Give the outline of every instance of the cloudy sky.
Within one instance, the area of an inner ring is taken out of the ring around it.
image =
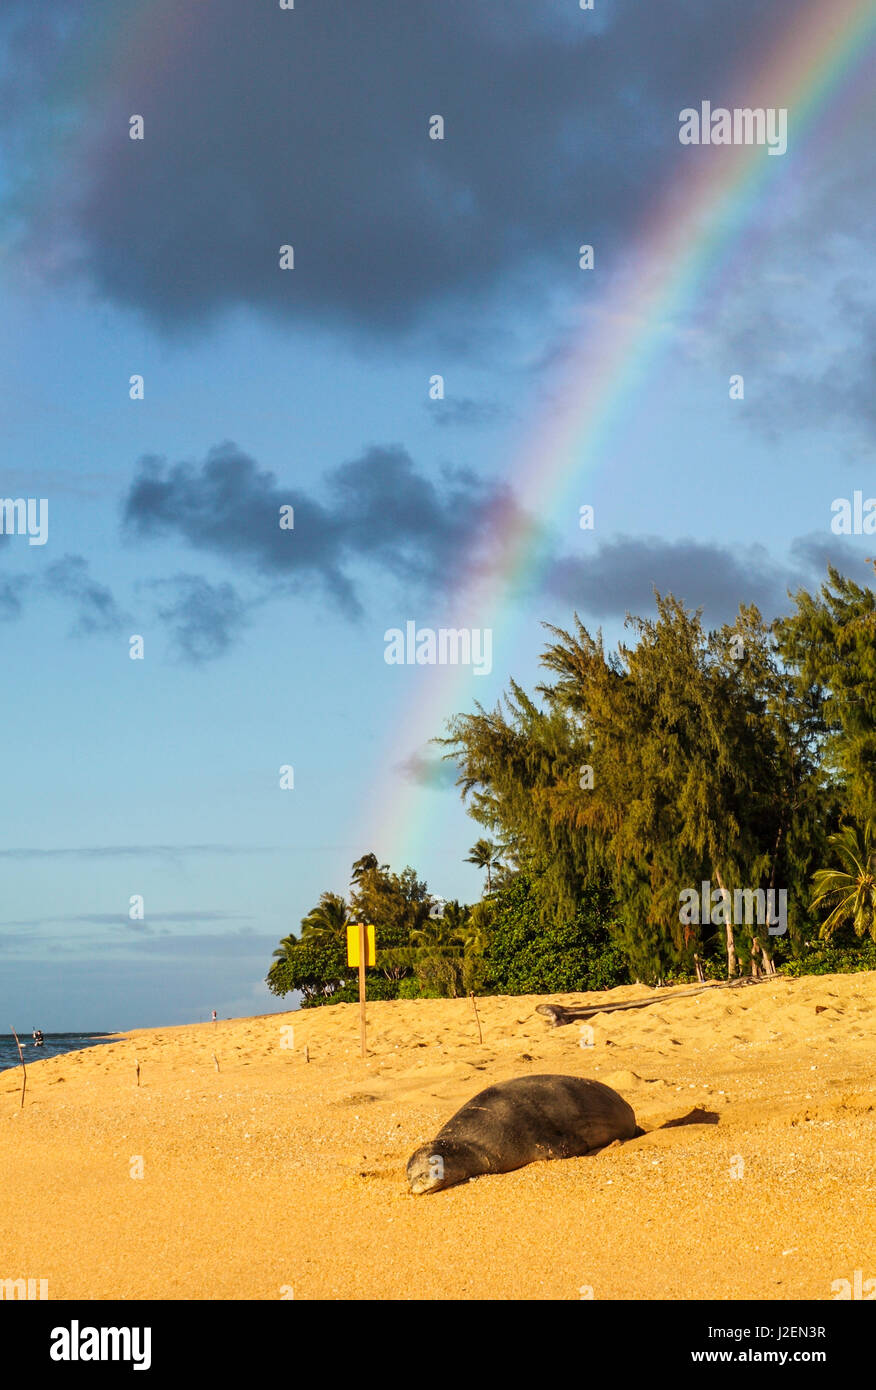
[[[831,500],[874,487],[876,284],[872,269],[875,94],[855,53],[814,118],[800,90],[788,111],[788,154],[751,153],[765,173],[728,237],[716,230],[693,296],[642,327],[657,344],[587,462],[551,473],[548,426],[616,337],[617,286],[632,294],[655,219],[683,208],[685,178],[731,152],[679,145],[679,111],[702,102],[773,107],[783,100],[758,74],[807,21],[829,41],[851,0],[597,2],[590,12],[570,0],[298,0],[290,12],[267,0],[69,0],[62,8],[5,0],[0,17],[0,228],[2,497],[48,499],[47,543],[0,536],[4,796],[0,808],[0,1017],[22,1029],[119,1028],[280,1009],[262,985],[272,950],[325,890],[346,891],[351,861],[369,849],[401,869],[410,848],[386,806],[418,825],[415,866],[437,895],[473,900],[480,876],[462,860],[477,834],[411,710],[440,720],[537,677],[543,620],[566,626],[574,612],[616,642],[627,610],[648,611],[656,584],[720,622],[749,600],[771,617],[788,605],[787,588],[819,583],[827,559],[866,579],[868,539],[831,534]],[[446,682],[437,668],[386,665],[383,634],[390,627],[455,624],[493,630],[492,672]],[[541,561],[503,583],[501,551],[511,527],[536,534]],[[469,576],[493,572],[490,603],[472,608]],[[539,422],[545,422],[545,492],[539,492]],[[578,528],[581,503],[594,506],[594,531]],[[578,268],[582,243],[595,246],[594,270]],[[745,400],[730,400],[730,375],[744,376]],[[294,766],[294,790],[280,789],[281,766]],[[129,918],[131,895],[143,895],[143,920]],[[294,246],[294,269],[279,269],[283,245]],[[294,508],[294,530],[279,528],[280,508]],[[434,375],[445,378],[444,400],[429,397]],[[131,116],[143,117],[143,140],[130,140]]]

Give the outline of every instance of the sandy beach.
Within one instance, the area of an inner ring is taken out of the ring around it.
[[[831,1299],[835,1280],[876,1277],[876,1073],[873,1032],[876,973],[786,980],[671,999],[642,987],[549,999],[568,1005],[654,997],[649,1008],[593,1017],[591,1047],[578,1024],[552,1030],[535,1008],[545,997],[480,998],[481,1045],[469,999],[369,1004],[369,1058],[359,1058],[358,1007],[341,1005],[302,1012],[134,1032],[115,1043],[28,1065],[26,1106],[19,1112],[20,1070],[0,1073],[0,1277],[47,1278],[51,1299],[579,1299],[591,1290],[593,1299]],[[538,1164],[417,1199],[408,1193],[405,1161],[459,1106],[493,1081],[551,1071],[604,1080],[629,1100],[646,1135],[593,1156]]]

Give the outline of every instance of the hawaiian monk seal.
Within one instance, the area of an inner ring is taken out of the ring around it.
[[[599,1081],[563,1075],[540,1075],[503,1081],[480,1092],[453,1115],[432,1142],[420,1146],[408,1161],[406,1172],[413,1195],[438,1191],[478,1175],[508,1172],[535,1161],[577,1156],[597,1150],[617,1140],[629,1139],[642,1134],[630,1105],[615,1091]]]

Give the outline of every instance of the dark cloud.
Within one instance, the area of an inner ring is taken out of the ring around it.
[[[0,621],[9,621],[19,618],[23,610],[22,597],[26,591],[30,581],[28,577],[23,575],[17,575],[0,578]]]
[[[459,770],[451,763],[437,757],[414,753],[396,765],[405,779],[423,787],[439,790],[455,788]]]
[[[13,574],[0,578],[0,621],[19,619],[24,611],[24,601],[32,595],[41,594],[70,604],[76,616],[71,634],[80,636],[116,633],[126,620],[108,587],[90,577],[88,560],[79,555],[68,554],[46,566],[41,574]],[[0,537],[0,543],[8,538]]]
[[[532,544],[543,556],[537,590],[516,596],[553,598],[594,616],[608,618],[651,608],[654,589],[675,594],[692,607],[703,606],[708,622],[732,618],[741,602],[756,603],[768,618],[789,608],[788,591],[822,581],[829,559],[851,576],[869,581],[863,549],[826,534],[798,538],[785,561],[776,560],[762,544],[733,547],[686,539],[616,535],[589,558],[570,555],[548,558],[552,537],[523,515],[507,487],[497,489],[463,472],[445,474],[442,489],[418,473],[403,448],[375,448],[326,475],[327,506],[295,488],[284,488],[232,444],[212,449],[202,467],[143,459],[124,505],[126,524],[140,535],[177,533],[194,546],[244,564],[281,587],[287,583],[320,579],[348,613],[362,611],[352,572],[364,563],[432,594],[452,592],[454,580],[502,561],[502,548],[520,525],[531,528]],[[162,612],[172,623],[189,625],[179,636],[203,659],[227,648],[246,609],[232,588],[189,579],[188,600]],[[426,760],[414,757],[401,767],[405,774],[424,785],[444,785]],[[277,521],[282,504],[295,506],[295,530],[281,531]]]
[[[848,478],[848,463],[869,464],[876,435],[876,309],[863,298],[847,314],[837,305],[818,314],[818,326],[814,328],[812,298],[804,284],[795,293],[805,296],[799,307],[780,308],[790,288],[773,291],[773,309],[766,309],[763,297],[728,315],[720,348],[724,361],[745,376],[746,401],[739,416],[774,440],[790,431],[831,433],[834,462],[843,466],[843,477]],[[811,346],[814,334],[818,334],[818,361],[813,360]]]
[[[71,601],[78,615],[72,632],[78,635],[87,635],[117,632],[125,620],[109,588],[90,578],[88,562],[80,555],[66,555],[46,568],[42,581],[43,588],[49,595]]]
[[[798,186],[807,195],[794,198],[775,227],[761,231],[753,248],[741,247],[737,263],[744,274],[728,276],[722,295],[699,311],[701,353],[721,374],[742,373],[745,378],[745,405],[736,413],[772,440],[791,430],[832,432],[832,462],[870,460],[876,435],[876,298],[870,266],[876,227],[876,144],[857,139],[850,124],[848,140],[835,142],[828,159],[817,142],[794,171]],[[858,129],[871,129],[876,118],[876,87],[870,81],[868,93],[853,112]],[[812,237],[814,225],[828,229],[823,237]]]
[[[826,579],[828,564],[832,566],[845,576],[866,587],[872,587],[874,582],[874,569],[868,557],[876,554],[876,536],[867,540],[815,532],[793,540],[791,547],[791,556],[798,566],[810,574],[812,582],[821,582]]]
[[[546,276],[567,281],[581,239],[601,245],[604,265],[648,213],[651,191],[684,156],[677,139],[679,109],[707,93],[719,103],[751,50],[766,52],[797,12],[797,0],[738,0],[731,8],[680,0],[664,5],[604,0],[588,13],[569,0],[503,0],[501,5],[425,0],[324,0],[283,12],[276,3],[241,5],[239,0],[177,0],[160,43],[150,23],[119,64],[105,64],[106,35],[142,24],[142,6],[129,0],[74,0],[36,17],[31,0],[6,0],[5,28],[16,48],[0,85],[0,118],[16,174],[6,208],[19,227],[19,244],[37,265],[51,237],[54,267],[62,254],[103,293],[166,324],[197,324],[220,310],[244,303],[281,318],[333,320],[381,329],[404,327],[437,302],[465,306],[512,274],[517,302]],[[30,168],[55,141],[67,162],[47,211]],[[295,270],[278,270],[278,249],[284,242],[295,245]],[[145,140],[128,139],[128,117],[135,111],[145,117]],[[446,118],[445,140],[428,139],[428,120],[436,112]],[[102,82],[85,86],[77,78],[100,64]]]
[[[639,613],[653,608],[653,589],[673,594],[692,608],[703,605],[707,621],[719,622],[732,619],[741,602],[756,604],[768,619],[791,606],[786,592],[811,578],[796,565],[778,566],[761,544],[733,549],[692,540],[667,541],[656,537],[633,538],[621,535],[603,544],[592,558],[565,557],[551,565],[545,577],[545,591],[579,610],[597,617],[618,618],[630,611]]]
[[[222,655],[248,622],[248,606],[230,583],[212,585],[200,576],[179,575],[172,579],[154,582],[153,587],[170,593],[172,600],[159,608],[158,616],[169,625],[173,641],[178,651],[185,659],[198,664]]]
[[[439,487],[416,470],[407,452],[399,446],[371,447],[360,457],[329,472],[325,477],[326,504],[294,486],[280,486],[272,472],[260,471],[254,461],[229,442],[212,449],[200,469],[188,464],[171,465],[153,457],[142,459],[124,504],[124,525],[136,536],[179,534],[195,547],[244,564],[275,583],[319,580],[342,609],[354,616],[362,611],[351,569],[362,563],[427,591],[448,591],[475,554],[486,557],[516,513],[508,490],[485,483],[469,472],[445,470]],[[220,596],[218,617],[209,594],[199,611],[199,590],[190,595],[195,637],[199,619],[214,616],[220,636],[227,636],[243,611],[228,593]],[[294,529],[280,529],[281,508],[294,508]],[[183,612],[174,621],[186,621]]]

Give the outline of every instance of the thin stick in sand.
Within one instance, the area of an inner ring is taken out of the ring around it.
[[[309,1047],[306,1043],[304,1046],[304,1057],[305,1063],[309,1063]]]
[[[219,1062],[215,1052],[212,1053],[213,1059],[216,1071],[219,1072],[220,1070]]]
[[[23,1109],[26,1087],[26,1066],[24,1059],[20,1042],[14,1029],[10,1025],[12,1034],[16,1043],[23,1072],[22,1081],[22,1087],[20,1099],[20,1109]]]
[[[479,1033],[479,1041],[482,1045],[483,1039],[481,1025],[476,1001],[473,992],[471,992],[470,996],[474,1011]]]
[[[141,1086],[140,1085],[140,1065],[138,1059],[135,1058],[135,1065],[136,1073],[137,1087]]]

